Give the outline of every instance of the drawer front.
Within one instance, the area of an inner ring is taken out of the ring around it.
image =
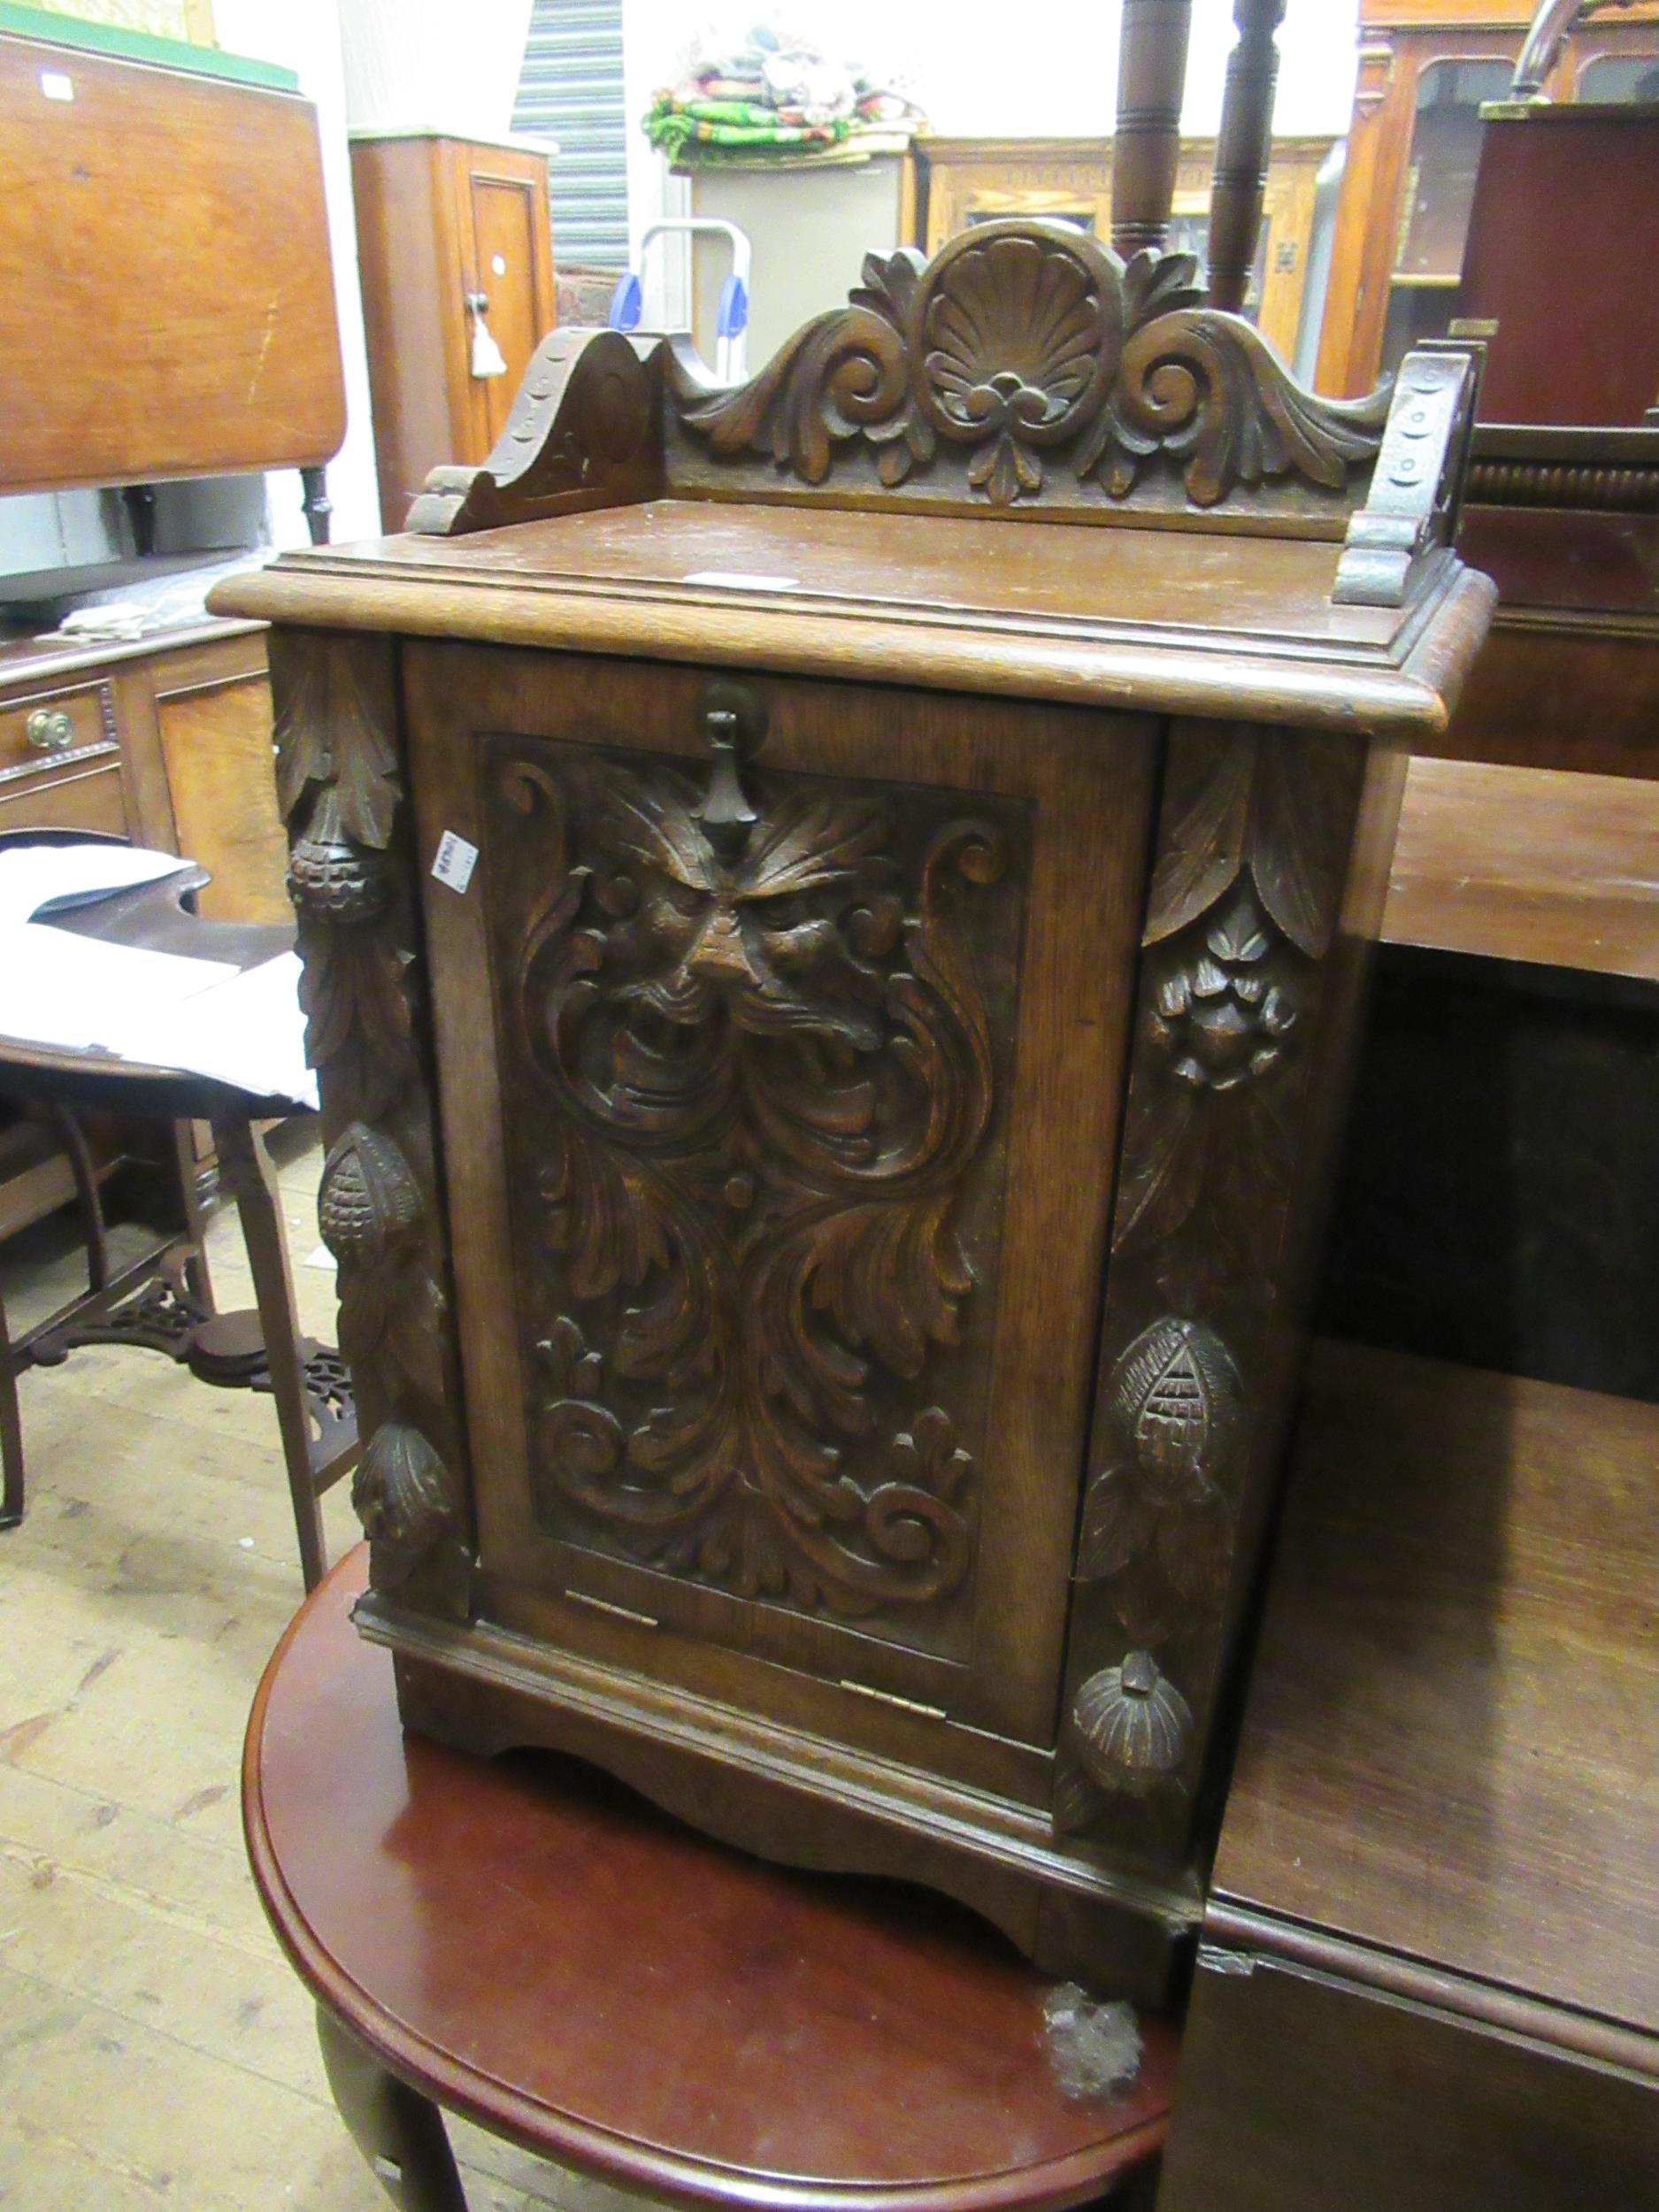
[[[119,752],[112,703],[108,686],[101,683],[78,688],[40,691],[0,707],[0,796],[4,796],[18,780],[30,778],[43,771],[74,767]]]
[[[0,833],[29,829],[68,829],[123,836],[129,831],[121,773],[118,761],[95,762],[43,774],[0,780]]]
[[[492,1585],[611,1610],[1033,1742],[1051,1737],[1145,851],[1153,733],[1143,721],[826,684],[715,681],[697,672],[433,648],[411,652],[407,691],[422,860],[450,829],[480,849],[464,896],[424,875],[480,1560]]]

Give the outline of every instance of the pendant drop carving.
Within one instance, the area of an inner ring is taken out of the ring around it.
[[[1148,1830],[1178,1843],[1198,1776],[1223,1649],[1240,1598],[1233,1585],[1240,1528],[1263,1448],[1261,1409],[1281,1319],[1271,1304],[1300,1172],[1309,1094],[1363,767],[1358,749],[1260,728],[1175,727],[1143,936],[1144,959],[1102,1331],[1102,1360],[1074,1567],[1078,1588],[1068,1660],[1069,1717],[1057,1752],[1055,1821],[1065,1832],[1121,1817],[1123,1799],[1145,1800]]]
[[[703,719],[710,765],[495,739],[483,748],[503,1034],[514,1037],[524,1084],[509,1087],[509,1159],[538,1219],[530,1365],[539,1386],[530,1476],[536,1518],[547,1533],[731,1593],[838,1617],[894,1617],[949,1600],[970,1578],[987,1307],[980,1274],[993,1249],[1002,1167],[1001,1083],[992,1020],[1012,1009],[1023,904],[1024,813],[1018,803],[900,787],[857,786],[760,769],[730,703],[714,699]]]
[[[442,1275],[430,1079],[418,1045],[419,959],[389,650],[379,640],[286,636],[272,641],[279,793],[291,835],[288,883],[297,918],[308,1063],[318,1071],[324,1132],[330,1143],[319,1190],[319,1231],[338,1265],[340,1349],[351,1371],[364,1447],[351,1493],[372,1548],[372,1581],[418,1608],[465,1617],[470,1565],[457,1470],[461,1461],[455,1356]]]

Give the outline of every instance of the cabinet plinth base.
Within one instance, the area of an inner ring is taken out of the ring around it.
[[[607,1771],[665,1811],[718,1839],[793,1867],[911,1880],[951,1896],[991,1923],[1040,1967],[1148,2007],[1165,2003],[1180,1977],[1201,1912],[1196,1890],[1112,1867],[1096,1847],[1067,1848],[1041,1811],[691,1695],[679,1700],[680,1724],[664,1732],[658,1704],[631,1676],[484,1624],[461,1628],[398,1611],[373,1593],[356,1609],[359,1630],[394,1650],[400,1714],[406,1730],[486,1755],[533,1747],[576,1755]]]

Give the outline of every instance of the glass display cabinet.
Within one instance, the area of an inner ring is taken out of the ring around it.
[[[1515,0],[1361,0],[1359,75],[1335,231],[1315,380],[1319,390],[1345,396],[1363,394],[1419,343],[1444,336],[1461,312],[1463,254],[1483,134],[1479,108],[1507,96],[1530,22]],[[1659,4],[1633,0],[1633,4],[1598,12],[1565,38],[1543,88],[1555,101],[1625,103],[1659,96]]]

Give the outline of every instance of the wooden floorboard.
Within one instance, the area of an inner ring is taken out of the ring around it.
[[[21,1385],[30,1509],[0,1543],[0,2205],[5,2211],[373,2212],[388,2201],[360,2162],[328,2100],[305,1995],[267,1930],[243,1860],[237,1791],[242,1733],[258,1672],[303,1593],[271,1399],[204,1386],[162,1356],[127,1348],[88,1348]],[[473,2212],[525,2212],[550,2204],[591,2212],[617,2199],[458,2124],[452,2131]],[[280,1176],[303,1325],[326,1339],[334,1333],[332,1275],[313,1265],[318,1152],[288,1139]],[[74,1286],[73,1248],[61,1220],[16,1240],[0,1254],[0,1287],[16,1326]],[[234,1213],[215,1221],[211,1251],[220,1306],[251,1302]],[[326,1502],[331,1557],[357,1535],[343,1486]]]

